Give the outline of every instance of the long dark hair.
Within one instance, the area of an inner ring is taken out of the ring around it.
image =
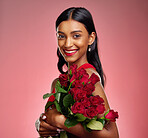
[[[96,70],[99,74],[101,78],[102,85],[104,86],[104,82],[105,75],[104,75],[102,67],[98,53],[97,42],[97,35],[94,24],[92,17],[90,13],[87,9],[80,7],[71,7],[62,12],[59,16],[56,21],[56,29],[62,21],[65,21],[69,19],[70,18],[83,24],[90,35],[93,31],[94,32],[96,33],[96,37],[94,42],[90,45],[91,49],[89,52],[87,48],[87,57],[88,63],[92,64],[96,69]],[[59,59],[58,64],[58,68],[61,73],[64,73],[63,68],[64,63],[65,64],[68,65],[68,64],[63,57],[60,52],[58,48],[57,51],[57,55]]]

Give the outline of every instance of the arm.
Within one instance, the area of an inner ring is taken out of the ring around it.
[[[59,133],[60,129],[58,129],[58,128],[53,126],[49,123],[46,122],[46,118],[44,118],[43,119],[43,115],[45,117],[44,114],[40,117],[40,124],[39,131],[38,132],[41,137],[42,137],[57,136]],[[56,80],[52,82],[54,83],[51,85],[55,85]],[[53,91],[53,87],[52,86],[51,93]]]
[[[47,118],[47,122],[59,128],[61,128],[70,133],[79,137],[84,138],[91,138],[89,137],[98,138],[117,138],[119,137],[118,134],[117,128],[115,123],[113,122],[111,122],[105,125],[104,129],[100,131],[97,131],[87,132],[80,123],[73,127],[69,128],[65,127],[64,123],[66,119],[64,115],[62,115],[59,113],[58,113],[56,109],[53,109],[46,112]],[[107,111],[109,109],[109,105],[102,86],[100,82],[99,81],[96,85],[96,88],[93,94],[95,95],[99,95],[103,98],[105,102],[105,107]],[[92,74],[92,71],[88,70],[88,73],[91,74]],[[53,86],[54,88],[54,85]]]
[[[53,125],[63,129],[68,132],[72,134],[78,136],[76,137],[85,138],[91,138],[89,137],[98,138],[117,138],[119,137],[117,131],[117,129],[115,123],[111,122],[110,123],[106,125],[104,129],[100,131],[97,131],[87,132],[80,123],[73,127],[69,128],[65,127],[64,124],[64,123],[66,119],[64,116],[59,114],[60,115],[56,115],[56,110],[52,110],[54,111],[51,111],[54,116],[55,114],[55,118],[53,118],[52,122],[51,120],[47,120],[47,122],[50,121],[48,122],[53,123]]]

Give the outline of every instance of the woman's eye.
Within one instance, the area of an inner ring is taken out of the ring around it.
[[[66,37],[64,35],[60,35],[59,33],[58,38],[59,39],[64,39]]]
[[[79,34],[76,34],[72,37],[77,38],[81,37],[80,36]]]

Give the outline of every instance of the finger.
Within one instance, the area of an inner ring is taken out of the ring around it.
[[[42,127],[49,130],[53,131],[57,131],[58,128],[56,127],[54,127],[44,121],[41,121],[40,124],[40,129]]]
[[[60,133],[49,131],[45,131],[43,132],[39,131],[39,134],[42,135],[55,135]]]
[[[53,135],[54,136],[59,134],[60,133],[52,132],[39,132],[40,135],[45,135],[49,136],[50,134],[50,136]]]
[[[60,134],[56,133],[51,133],[47,132],[49,133],[40,132],[40,134],[39,132],[40,136],[45,137],[54,136],[58,136]]]
[[[45,121],[47,117],[46,117],[45,113],[42,113],[40,117],[40,121],[43,120]]]
[[[49,132],[58,133],[60,131],[50,130],[43,127],[40,127],[39,133],[40,132]]]

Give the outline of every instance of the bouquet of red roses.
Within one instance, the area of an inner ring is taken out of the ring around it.
[[[107,111],[102,118],[97,118],[98,113],[99,114],[103,114],[105,110],[104,100],[99,95],[95,96],[91,93],[93,93],[95,89],[95,84],[99,81],[100,81],[99,77],[95,74],[93,73],[89,78],[89,74],[86,71],[86,70],[82,68],[78,70],[76,65],[74,63],[69,69],[67,73],[63,74],[60,74],[55,86],[55,92],[50,94],[48,93],[43,96],[44,99],[49,97],[49,99],[45,107],[45,112],[51,105],[55,105],[57,110],[67,117],[67,118],[64,124],[67,128],[74,126],[79,123],[83,125],[85,129],[89,131],[94,130],[102,130],[106,121],[115,121],[118,117],[118,113],[113,111],[114,110]]]

